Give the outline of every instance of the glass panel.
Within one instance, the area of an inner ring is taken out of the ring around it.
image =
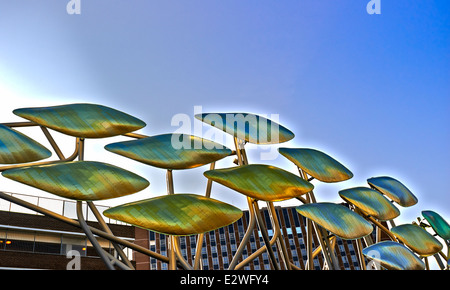
[[[64,201],[62,200],[51,199],[45,198],[40,198],[39,201],[39,206],[40,206],[46,209],[50,210],[59,214],[62,214],[63,212]]]
[[[11,211],[14,212],[24,213],[31,214],[36,214],[36,212],[26,208],[18,205],[14,203],[12,203],[11,206]],[[34,196],[21,195],[17,197],[21,199],[24,201],[37,205],[38,201],[38,197]]]

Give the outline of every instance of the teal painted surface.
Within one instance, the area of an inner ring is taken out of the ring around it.
[[[52,154],[49,150],[42,145],[36,141],[28,137],[20,132],[6,126],[0,124],[0,164],[11,164],[31,162],[40,160],[45,159],[51,156]]]
[[[330,156],[318,150],[306,148],[278,148],[280,153],[314,178],[324,182],[338,182],[347,180],[353,178],[353,173],[339,162]]]
[[[303,216],[310,219],[319,225],[335,234],[343,239],[351,240],[361,238],[370,234],[373,230],[372,225],[363,218],[343,205],[325,202],[315,203],[306,204],[296,207],[297,212]]]
[[[219,183],[254,199],[266,201],[280,201],[290,199],[310,192],[315,186],[296,175],[284,170],[273,166],[256,164],[250,164],[236,167],[206,171],[204,174],[207,178]]]
[[[436,233],[445,240],[450,240],[450,226],[447,222],[442,216],[435,212],[434,211],[426,210],[427,211],[422,211],[422,213],[423,217],[427,220]]]
[[[198,195],[190,194],[172,194],[121,205],[107,210],[103,213],[106,217],[122,221],[146,229],[169,235],[189,235],[198,234],[214,230],[225,226],[232,223],[241,218],[243,214],[241,210],[233,206],[217,200]]]
[[[276,144],[285,142],[293,139],[295,135],[287,128],[273,121],[258,115],[247,113],[205,113],[201,114],[195,115],[196,118],[221,130],[233,136],[251,143],[258,144]]]
[[[149,182],[145,179],[133,173],[118,167],[104,163],[89,161],[76,161],[72,162],[57,163],[49,165],[35,166],[6,170],[1,174],[5,177],[16,181],[48,192],[62,197],[77,200],[85,200],[89,201],[109,199],[127,195],[140,191],[149,186]]]
[[[377,177],[371,178],[367,180],[370,186],[374,187],[374,188],[387,196],[400,205],[404,207],[409,207],[416,204],[418,201],[412,192],[403,184],[399,181],[391,177],[386,176]]]
[[[425,265],[417,256],[404,246],[396,242],[390,241],[384,241],[370,246],[363,249],[362,252],[366,257],[378,263],[386,269],[391,270],[425,270]]]
[[[41,125],[71,136],[85,138],[101,138],[115,136],[131,132],[143,128],[146,124],[142,121],[132,116],[117,110],[105,106],[93,104],[72,104],[48,107],[23,108],[14,110],[12,113]]]
[[[232,151],[221,144],[194,136],[185,134],[162,134],[164,135],[153,136],[146,138],[109,144],[105,146],[105,150],[124,156],[151,166],[168,169],[184,169],[193,168],[217,161],[227,156],[231,155]]]
[[[372,216],[381,221],[385,221],[394,219],[400,215],[400,211],[387,199],[383,195],[377,191],[369,188],[363,187],[357,187],[339,191],[339,195],[346,201],[354,205],[360,209],[366,214]]]

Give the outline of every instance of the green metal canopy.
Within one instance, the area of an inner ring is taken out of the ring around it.
[[[363,187],[357,187],[339,191],[339,195],[346,201],[354,205],[360,209],[366,214],[372,216],[381,221],[385,221],[394,219],[400,215],[400,211],[388,200],[379,192],[369,188]]]
[[[426,210],[421,212],[424,218],[428,221],[430,225],[439,236],[445,240],[450,241],[450,226],[444,218],[434,211]]]
[[[361,238],[370,234],[374,230],[371,224],[363,218],[343,205],[325,202],[313,203],[306,204],[296,207],[297,212],[303,216],[310,219],[319,225],[343,239],[349,240]]]
[[[36,141],[19,132],[4,125],[0,125],[0,164],[13,164],[31,162],[41,160],[49,157],[53,154],[42,145]]]
[[[104,163],[91,161],[75,161],[71,162],[56,163],[48,165],[35,166],[6,170],[1,174],[5,177],[17,181],[62,197],[77,200],[89,201],[109,199],[127,195],[137,192],[145,188],[150,184],[147,180],[133,173],[118,167]]]
[[[404,207],[409,207],[415,205],[418,201],[412,192],[404,185],[399,181],[391,177],[386,176],[377,177],[371,178],[367,180],[368,184],[383,194],[387,196],[400,205]]]
[[[184,134],[164,134],[145,138],[109,144],[105,146],[106,150],[152,166],[168,169],[183,169],[194,168],[217,161],[232,154],[231,150],[218,143],[195,136]]]
[[[309,192],[315,187],[312,184],[296,175],[284,170],[273,166],[256,164],[242,166],[222,169],[210,170],[203,173],[207,178],[219,183],[243,194],[258,200],[269,201],[280,201],[294,198]]]
[[[407,248],[401,244],[391,241],[384,241],[372,245],[363,249],[362,252],[367,258],[372,260],[378,263],[386,269],[391,270],[425,270],[425,264],[413,253]]]
[[[404,224],[392,228],[391,231],[398,239],[410,248],[415,252],[424,257],[433,255],[439,252],[443,247],[441,243],[424,229],[416,225],[412,224]]]
[[[306,148],[279,148],[278,151],[297,166],[316,179],[325,182],[338,182],[347,180],[353,177],[353,173],[332,157],[318,150]]]
[[[101,138],[115,136],[131,132],[143,128],[146,124],[142,121],[132,116],[122,112],[102,105],[81,103],[82,104],[70,104],[57,106],[45,107],[23,108],[14,110],[13,113],[38,124],[71,136],[83,138]]]
[[[283,126],[273,121],[261,116],[249,113],[204,113],[195,115],[196,118],[208,124],[233,136],[250,143],[259,144],[276,144],[285,142],[294,138],[294,134],[289,130]]]
[[[149,230],[170,235],[191,235],[198,234],[214,230],[230,224],[238,220],[243,214],[241,210],[233,206],[214,199],[198,195],[190,194],[171,194],[126,204],[111,208],[103,212],[106,217],[122,221]]]

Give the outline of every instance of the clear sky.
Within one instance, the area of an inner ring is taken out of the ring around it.
[[[6,0],[0,2],[0,123],[21,120],[11,110],[21,107],[55,105],[79,102],[98,103],[118,109],[138,117],[148,124],[140,133],[151,135],[172,132],[179,128],[170,124],[176,114],[190,115],[194,128],[194,106],[201,106],[204,112],[225,112],[236,111],[279,116],[279,121],[297,135],[293,140],[278,146],[315,148],[331,155],[348,167],[355,174],[351,180],[336,184],[315,183],[317,200],[342,202],[338,195],[339,190],[355,186],[366,186],[367,178],[383,175],[393,176],[402,182],[419,198],[419,203],[411,208],[401,208],[401,221],[410,222],[424,210],[435,210],[450,221],[450,196],[448,181],[450,174],[450,61],[450,2],[446,0],[434,1],[381,0],[381,14],[369,15],[366,10],[367,0],[282,0],[215,0],[165,1],[135,0],[131,1],[81,0],[81,14],[68,14],[66,10],[67,0]],[[103,146],[118,139],[91,141],[86,145],[98,151],[87,151],[86,158],[110,162],[145,176],[152,185],[147,189],[128,198],[134,200],[165,194],[165,180],[164,173],[104,152]],[[175,191],[203,193],[206,179],[202,174],[207,166],[191,172],[175,172]],[[242,207],[246,206],[245,197],[214,184],[212,196]],[[281,157],[263,162],[295,172],[293,164]],[[3,177],[4,190],[31,192],[7,181]],[[250,148],[250,163],[261,163],[258,148]],[[221,167],[233,166],[230,159],[217,165]],[[110,203],[121,203],[123,198]]]

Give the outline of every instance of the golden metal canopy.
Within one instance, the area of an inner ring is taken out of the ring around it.
[[[385,221],[394,219],[400,215],[400,211],[388,200],[379,192],[369,188],[363,187],[357,187],[339,191],[339,195],[346,201],[354,205],[358,208],[362,210],[366,214],[372,216],[381,221]]]
[[[199,234],[223,227],[237,221],[243,214],[241,210],[233,206],[217,200],[199,195],[189,194],[172,194],[126,204],[111,208],[103,212],[106,217],[122,221],[146,229],[165,234],[178,236]]]
[[[114,109],[105,106],[93,104],[72,104],[48,107],[23,108],[14,110],[13,113],[38,124],[71,136],[83,138],[99,138],[115,136],[131,132],[143,128],[146,124],[142,121],[132,116]]]
[[[280,201],[294,198],[309,192],[315,187],[312,184],[289,172],[273,166],[256,164],[250,164],[237,167],[213,170],[206,171],[204,174],[207,178],[219,183],[243,194],[258,200],[269,201]]]
[[[353,177],[353,173],[335,159],[320,151],[314,149],[304,148],[279,148],[278,151],[297,166],[316,179],[325,182],[338,182],[347,180]]]
[[[436,233],[438,235],[445,240],[450,241],[450,226],[445,219],[444,219],[437,213],[433,211],[427,210],[423,211],[422,212],[422,216],[428,221],[430,225]]]
[[[374,177],[367,180],[368,184],[372,187],[379,191],[383,194],[387,196],[400,205],[404,207],[409,207],[415,205],[418,201],[412,192],[404,185],[399,181],[391,177],[385,176],[379,177]]]
[[[152,166],[168,169],[184,169],[193,168],[214,162],[232,154],[231,150],[218,143],[195,136],[184,134],[165,134],[146,138],[109,144],[105,146],[106,150]]]
[[[296,207],[297,212],[303,216],[310,219],[314,222],[333,233],[337,236],[347,240],[362,238],[370,234],[373,230],[372,225],[363,218],[343,205],[325,202],[313,203],[306,204]]]
[[[424,229],[416,225],[412,224],[404,224],[392,228],[391,231],[398,239],[415,252],[424,257],[430,256],[435,254],[439,252],[443,247],[441,243]]]
[[[286,142],[294,138],[294,134],[289,130],[283,126],[273,121],[258,115],[247,113],[205,113],[201,114],[195,115],[196,118],[229,134],[242,140],[244,140],[250,143],[259,144],[276,144]]]
[[[53,154],[42,145],[36,141],[21,133],[4,125],[0,125],[0,164],[14,164],[21,163],[32,162],[48,158]]]
[[[390,241],[383,241],[365,248],[362,251],[367,258],[376,262],[386,269],[391,270],[425,270],[425,265],[417,256],[404,246],[396,242]]]
[[[17,181],[62,197],[76,200],[91,201],[108,199],[128,195],[142,190],[148,186],[149,182],[145,179],[133,173],[118,167],[104,163],[89,161],[75,161],[71,162],[58,163],[47,165],[35,166],[6,170],[1,174],[5,177]]]

